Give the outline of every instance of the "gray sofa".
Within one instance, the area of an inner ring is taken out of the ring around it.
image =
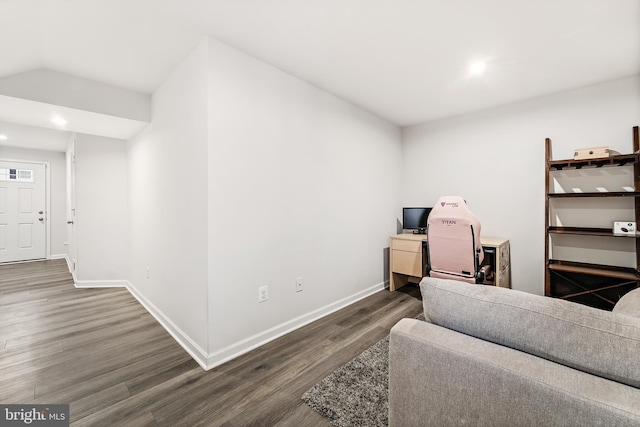
[[[389,425],[398,427],[463,425],[471,426],[640,426],[640,292],[639,288],[622,297],[612,312],[592,308],[578,304],[507,289],[425,277],[420,285],[427,322],[404,318],[391,330],[389,357]]]

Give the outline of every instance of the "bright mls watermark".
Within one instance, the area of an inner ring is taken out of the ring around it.
[[[50,427],[69,427],[69,404],[0,404],[0,427],[27,426]]]

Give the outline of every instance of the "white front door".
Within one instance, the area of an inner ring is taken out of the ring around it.
[[[14,162],[10,161],[0,161],[0,262],[8,262],[41,259],[46,258],[46,187],[45,183],[46,175],[44,164]]]

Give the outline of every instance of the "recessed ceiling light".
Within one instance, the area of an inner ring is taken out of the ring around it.
[[[62,126],[66,125],[67,121],[61,117],[59,116],[55,116],[51,118],[51,122],[52,122],[57,125]]]
[[[469,69],[471,75],[480,75],[485,71],[486,67],[486,63],[483,61],[478,61],[473,63],[472,63]]]
[[[8,138],[6,135],[2,134],[0,134],[0,140],[7,140]]]

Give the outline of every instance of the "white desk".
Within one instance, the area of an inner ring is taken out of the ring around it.
[[[423,249],[423,241],[426,241],[426,235],[404,233],[390,237],[390,291],[394,291],[410,282],[417,283],[426,275],[426,253]],[[510,245],[508,239],[485,237],[481,237],[481,243],[485,251],[484,265],[490,265],[494,274],[494,281],[485,281],[485,284],[510,288]]]

